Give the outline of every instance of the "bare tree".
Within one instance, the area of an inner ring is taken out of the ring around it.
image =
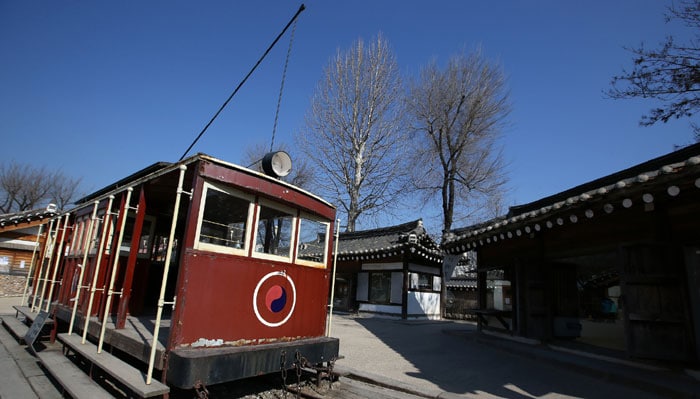
[[[41,206],[45,206],[49,203],[55,203],[59,209],[64,209],[74,198],[81,179],[73,179],[68,177],[60,171],[50,171],[43,167],[35,167],[30,165],[13,162],[0,164],[0,213],[9,213],[35,209]]]
[[[612,88],[607,91],[608,96],[614,99],[645,98],[660,100],[664,105],[651,110],[648,115],[643,115],[640,122],[641,126],[650,126],[660,121],[665,122],[673,118],[692,117],[700,108],[700,30],[700,0],[682,0],[675,6],[670,7],[666,16],[666,21],[679,20],[694,32],[694,38],[685,44],[679,44],[669,35],[658,50],[647,50],[643,44],[636,48],[628,48],[634,57],[632,70],[623,70],[621,75],[613,77],[611,83]],[[690,125],[694,128],[696,141],[700,141],[700,131],[695,123]]]
[[[325,69],[324,76],[317,86],[310,108],[306,115],[305,126],[297,137],[300,148],[320,172],[315,184],[323,195],[327,196],[347,215],[347,231],[354,231],[360,215],[371,215],[395,205],[404,183],[403,150],[401,112],[401,81],[395,57],[381,33],[368,47],[360,38],[345,52],[338,51]]]
[[[478,212],[487,213],[500,202],[506,181],[503,158],[497,143],[504,122],[510,110],[504,74],[500,68],[484,59],[479,50],[473,53],[453,56],[443,71],[434,62],[423,68],[418,81],[411,84],[407,101],[407,111],[413,122],[415,167],[413,168],[415,189],[422,193],[425,202],[439,196],[442,206],[443,234],[450,230],[456,216],[468,216]]]
[[[76,198],[78,188],[82,179],[78,178],[76,179],[68,177],[60,171],[56,171],[50,177],[49,190],[47,194],[47,198],[50,198],[50,202],[56,204],[58,208],[62,210],[67,208]]]

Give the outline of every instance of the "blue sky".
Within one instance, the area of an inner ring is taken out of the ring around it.
[[[82,192],[89,193],[157,161],[176,161],[303,3],[287,1],[0,1],[0,161],[14,160],[62,170],[67,176],[83,177]],[[456,53],[480,46],[485,56],[501,65],[508,79],[513,109],[503,136],[504,155],[509,164],[510,188],[507,205],[524,204],[666,153],[693,140],[687,119],[651,127],[639,127],[639,118],[656,104],[647,100],[610,100],[603,96],[612,76],[631,66],[632,55],[622,47],[635,47],[643,42],[652,49],[670,33],[682,39],[690,35],[680,26],[665,23],[663,16],[669,2],[657,0],[582,1],[365,1],[308,0],[297,24],[275,139],[275,143],[292,142],[291,136],[301,128],[309,100],[325,66],[339,49],[344,50],[359,38],[369,41],[381,31],[395,52],[400,69],[405,76],[415,76],[430,60],[444,61]],[[245,149],[259,143],[269,147],[290,29],[190,153],[201,152],[236,163],[244,163]]]

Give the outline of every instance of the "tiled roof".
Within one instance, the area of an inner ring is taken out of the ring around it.
[[[427,233],[421,219],[395,226],[352,232],[340,233],[338,241],[337,260],[365,260],[380,259],[403,254],[409,251],[414,255],[433,262],[438,262],[442,260],[441,252],[437,244]]]
[[[456,279],[451,279],[445,282],[446,288],[456,289],[460,289],[477,290],[477,278],[458,278]]]
[[[471,250],[479,246],[563,225],[611,213],[617,208],[629,208],[635,203],[651,204],[661,195],[672,198],[678,196],[680,192],[679,181],[693,182],[688,186],[692,190],[700,190],[700,143],[698,143],[621,171],[592,181],[554,195],[523,205],[511,207],[508,214],[480,224],[453,230],[451,235],[445,238],[442,245],[447,253],[457,253]]]
[[[52,204],[45,208],[0,215],[0,227],[10,226],[11,225],[18,225],[21,223],[29,223],[37,220],[50,219],[58,214],[56,207]]]

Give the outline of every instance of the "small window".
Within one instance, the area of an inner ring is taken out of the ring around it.
[[[441,287],[441,279],[437,276],[425,273],[414,273],[409,274],[409,289],[413,290],[422,291],[440,291]]]
[[[291,251],[292,239],[294,235],[294,215],[291,209],[286,209],[280,205],[274,205],[261,200],[255,240],[255,253],[259,255],[262,254],[286,258],[291,261]]]
[[[197,235],[197,249],[208,250],[222,252],[228,252],[245,254],[252,206],[252,197],[233,190],[225,190],[205,182],[203,197],[203,201]]]
[[[299,237],[297,247],[297,263],[318,267],[325,267],[328,241],[328,233],[330,224],[327,222],[318,221],[302,215],[299,222]]]
[[[410,289],[415,290],[432,290],[433,287],[432,276],[424,273],[410,273]]]
[[[377,304],[389,304],[391,296],[391,272],[371,272],[369,275],[369,302]]]

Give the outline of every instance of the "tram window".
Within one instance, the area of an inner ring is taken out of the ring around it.
[[[104,217],[105,211],[101,209],[98,213],[92,224],[92,235],[90,245],[89,254],[92,255],[97,253],[97,247],[100,245],[101,241],[103,227],[102,225]]]
[[[149,258],[151,255],[153,238],[154,234],[155,224],[155,218],[146,216],[143,223],[141,235],[139,243],[138,254],[138,258]]]
[[[142,224],[141,233],[138,250],[138,258],[149,258],[151,255],[154,231],[155,227],[155,217],[146,215]],[[135,221],[135,212],[130,212],[127,218],[121,243],[120,250],[121,256],[129,255]]]
[[[157,262],[165,262],[167,257],[168,237],[158,235],[154,239],[153,252],[152,261]],[[179,249],[179,242],[177,238],[174,238],[172,245],[172,254],[176,254]],[[176,256],[171,256],[171,264],[176,261]]]
[[[321,267],[325,267],[325,259],[327,254],[327,250],[329,223],[318,221],[302,215],[300,218],[299,227],[297,255],[297,262],[301,264],[307,264],[311,266]]]
[[[83,232],[85,225],[84,218],[78,220],[75,224],[75,226],[73,234],[73,238],[70,249],[70,255],[76,255],[83,253],[82,244]]]
[[[262,200],[259,209],[259,214],[256,232],[255,249],[255,253],[259,255],[262,254],[272,255],[287,258],[291,258],[291,250],[292,240],[294,233],[294,216],[291,210],[284,209],[282,206],[269,204]]]
[[[233,190],[225,190],[205,182],[203,201],[197,235],[197,248],[222,252],[228,252],[245,254],[245,249],[247,244],[248,230],[252,205],[252,197]]]

